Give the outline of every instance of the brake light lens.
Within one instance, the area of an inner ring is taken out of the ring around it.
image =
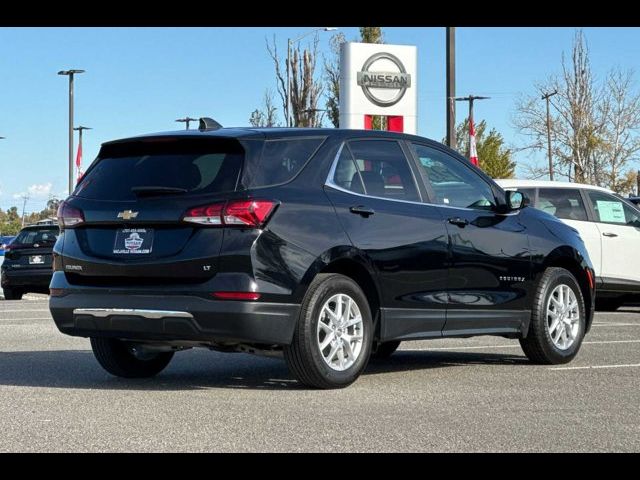
[[[275,209],[277,205],[276,201],[266,200],[242,200],[238,201],[230,201],[226,203],[217,203],[193,208],[187,211],[183,217],[183,221],[213,226],[233,226],[259,228],[263,227]]]
[[[58,209],[57,215],[58,219],[58,223],[61,229],[66,228],[72,227],[82,223],[85,221],[83,212],[79,209],[70,205],[66,202],[62,202]]]
[[[224,204],[214,204],[193,208],[187,211],[183,217],[183,221],[208,225],[222,225],[222,215]]]
[[[259,299],[261,295],[255,292],[245,292],[223,291],[218,292],[214,292],[211,294],[214,298],[222,300],[244,300],[255,301]]]

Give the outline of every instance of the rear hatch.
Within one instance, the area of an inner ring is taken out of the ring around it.
[[[106,144],[61,211],[64,222],[75,223],[65,229],[62,265],[69,281],[74,284],[123,286],[129,283],[138,285],[170,283],[203,282],[215,275],[224,232],[223,228],[184,221],[185,214],[195,208],[224,202],[235,196],[245,156],[245,149],[239,140],[227,138],[158,137]]]
[[[59,234],[59,229],[56,225],[49,227],[43,227],[23,229],[5,252],[5,262],[13,268],[24,270],[43,269],[52,269],[52,249]]]

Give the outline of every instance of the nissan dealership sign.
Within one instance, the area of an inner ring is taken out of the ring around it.
[[[417,49],[413,46],[355,43],[344,43],[341,50],[340,109],[340,127],[345,128],[368,128],[374,115],[388,116],[391,129],[412,133],[416,133],[417,100],[416,85]]]

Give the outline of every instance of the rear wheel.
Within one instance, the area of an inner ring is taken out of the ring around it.
[[[371,354],[371,358],[380,359],[384,359],[389,357],[396,351],[399,346],[401,342],[399,341],[388,341],[390,342],[378,343],[374,346]]]
[[[23,291],[19,289],[13,288],[4,288],[3,291],[3,295],[4,293],[5,300],[21,300],[23,295]]]
[[[366,296],[353,280],[340,274],[320,274],[312,282],[303,301],[292,344],[284,347],[284,357],[291,372],[300,382],[308,386],[325,389],[346,387],[357,379],[367,365],[371,349],[372,333],[372,323],[370,310]]]
[[[567,270],[554,267],[546,270],[543,274],[535,296],[531,320],[527,337],[519,340],[526,355],[532,362],[542,364],[558,364],[570,362],[577,354],[582,342],[585,331],[585,304],[580,288],[574,276]]]
[[[90,340],[93,352],[96,358],[100,364],[105,370],[113,375],[126,378],[144,378],[154,376],[163,370],[170,362],[175,352],[167,352],[141,353],[137,352],[135,348],[135,344],[117,339],[109,338],[98,338],[92,337]]]

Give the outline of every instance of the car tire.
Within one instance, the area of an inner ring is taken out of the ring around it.
[[[354,382],[366,367],[370,356],[372,341],[372,321],[370,308],[366,297],[358,284],[348,277],[338,274],[319,274],[312,282],[303,300],[292,343],[284,347],[284,358],[291,372],[298,381],[307,386],[323,389],[342,388]],[[342,315],[336,316],[341,311]]]
[[[4,296],[5,300],[21,300],[23,295],[23,291],[20,290],[15,288],[4,288],[3,291]]]
[[[119,339],[91,337],[90,340],[93,352],[98,362],[106,371],[115,376],[127,378],[146,378],[154,376],[163,370],[170,362],[175,352],[161,352],[145,355],[145,358],[138,357],[132,350],[132,345]]]
[[[584,338],[586,313],[585,305],[581,290],[574,276],[568,271],[562,268],[553,267],[546,270],[543,274],[535,294],[530,323],[527,336],[519,340],[525,354],[533,363],[542,364],[561,364],[570,362],[577,354]]]
[[[396,351],[399,346],[401,342],[399,341],[388,341],[390,342],[376,343],[372,349],[371,358],[376,359],[384,359],[388,358]]]
[[[601,299],[596,299],[596,311],[601,311],[610,312],[615,311],[623,305],[623,300],[616,298],[603,298]]]

